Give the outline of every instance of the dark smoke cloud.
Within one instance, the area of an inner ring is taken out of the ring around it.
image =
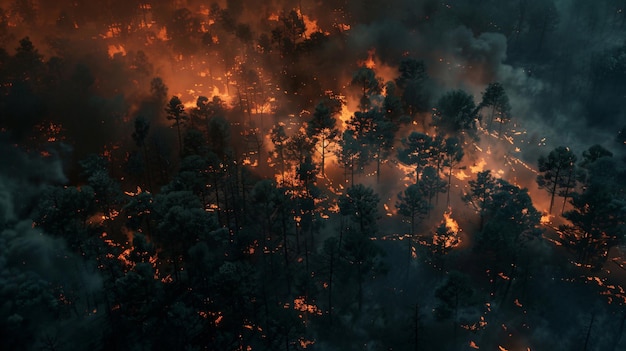
[[[55,154],[45,157],[25,152],[13,145],[7,143],[3,136],[0,147],[3,156],[0,168],[0,301],[0,345],[2,349],[35,349],[45,346],[48,341],[57,347],[65,347],[77,342],[84,344],[97,344],[102,330],[102,316],[98,314],[96,305],[88,303],[102,290],[102,279],[93,267],[88,267],[81,257],[70,251],[62,238],[55,238],[34,227],[30,216],[33,207],[47,185],[59,185],[66,181],[60,159]]]

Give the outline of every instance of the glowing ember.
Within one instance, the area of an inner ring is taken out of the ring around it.
[[[462,181],[467,179],[470,178],[471,178],[471,176],[466,174],[464,170],[460,170],[455,173],[454,172],[454,176],[458,179]]]
[[[112,58],[116,55],[126,56],[126,52],[125,48],[121,45],[109,45],[108,48],[108,53],[111,58]]]
[[[470,171],[475,174],[480,172],[484,171],[484,168],[487,163],[485,159],[483,158],[480,159],[480,160],[473,165],[469,167]]]
[[[460,231],[458,224],[458,222],[451,217],[451,211],[447,211],[445,212],[444,213],[444,218],[446,225],[452,232],[457,233]]]
[[[553,216],[546,212],[544,212],[541,217],[540,222],[542,224],[549,224],[551,223],[551,219]]]

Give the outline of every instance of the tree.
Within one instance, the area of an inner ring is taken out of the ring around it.
[[[422,219],[427,214],[431,207],[428,202],[424,197],[422,192],[419,186],[415,184],[411,184],[402,192],[397,194],[398,200],[395,206],[398,210],[399,214],[410,219],[411,236],[415,234],[415,225],[416,221]]]
[[[361,184],[357,184],[347,189],[346,194],[339,197],[339,206],[341,215],[349,218],[349,223],[345,240],[343,244],[343,254],[345,259],[355,267],[356,271],[354,275],[357,279],[358,289],[358,310],[360,311],[362,307],[363,295],[363,279],[367,273],[376,268],[378,263],[377,258],[382,255],[382,251],[370,238],[378,233],[377,221],[379,197],[374,192],[372,188],[366,187]]]
[[[385,97],[383,101],[382,109],[385,115],[386,120],[392,123],[396,123],[398,119],[399,119],[403,116],[404,112],[401,99],[396,95],[397,86],[394,82],[390,81],[385,84]]]
[[[406,148],[398,150],[398,160],[408,165],[415,165],[416,180],[416,184],[418,184],[422,167],[428,164],[429,158],[429,151],[433,139],[429,136],[425,134],[417,132],[412,132],[408,137],[402,140],[402,145]]]
[[[490,208],[490,203],[492,200],[492,196],[496,186],[496,178],[492,175],[490,170],[485,170],[485,171],[477,173],[476,179],[468,181],[470,189],[463,197],[463,200],[472,205],[475,210],[479,212],[480,220],[479,230],[483,229],[486,211]]]
[[[270,153],[271,157],[276,160],[280,166],[281,182],[280,186],[284,186],[285,180],[285,169],[287,154],[287,144],[288,138],[284,128],[284,124],[280,123],[280,124],[274,126],[270,131],[270,139],[274,145],[274,149]]]
[[[438,100],[432,116],[432,123],[440,134],[455,136],[460,136],[459,134],[464,132],[468,133],[472,136],[476,136],[476,121],[479,117],[477,114],[477,110],[472,96],[462,90],[455,90],[445,94]]]
[[[499,82],[489,83],[482,95],[482,100],[477,109],[490,108],[489,121],[487,127],[487,131],[490,132],[494,117],[497,117],[500,122],[500,127],[507,120],[509,119],[510,109],[509,100],[503,87]]]
[[[154,208],[157,227],[153,236],[154,239],[162,251],[160,252],[168,259],[163,263],[172,265],[172,274],[175,281],[180,281],[181,275],[180,262],[185,262],[188,250],[198,239],[202,234],[210,231],[216,227],[211,215],[205,211],[201,202],[191,191],[181,190],[174,190],[167,192],[163,192],[156,196]],[[162,273],[168,269],[163,269]]]
[[[447,226],[445,222],[442,222],[434,231],[432,240],[431,253],[433,257],[433,264],[440,269],[444,269],[444,257],[450,252],[452,247],[455,243],[454,240],[456,233],[452,231],[450,227]]]
[[[395,205],[399,214],[409,219],[410,223],[410,233],[411,237],[405,239],[408,241],[409,254],[409,258],[412,257],[413,251],[413,237],[415,234],[415,226],[416,222],[424,218],[431,208],[426,199],[425,199],[419,186],[415,184],[411,184],[402,192],[397,194],[398,200]]]
[[[307,136],[312,139],[315,143],[320,145],[318,151],[321,157],[321,170],[322,176],[325,176],[325,159],[328,153],[328,147],[332,144],[336,142],[339,132],[336,126],[336,119],[330,109],[323,103],[319,103],[316,107],[311,120],[309,120],[307,128]]]
[[[554,202],[554,198],[560,189],[566,189],[571,188],[571,183],[567,180],[572,178],[575,167],[576,157],[572,151],[567,147],[559,146],[549,153],[547,157],[542,155],[538,160],[539,170],[540,173],[537,177],[537,182],[540,188],[545,189],[551,196],[549,208],[549,213],[552,213],[552,209]]]
[[[474,292],[471,286],[470,278],[466,275],[457,271],[453,271],[449,273],[448,278],[444,284],[436,289],[435,295],[440,302],[435,308],[435,315],[440,320],[450,319],[452,316],[453,338],[455,348],[457,343],[458,324],[459,322],[458,317],[459,309],[469,303]]]
[[[441,178],[440,174],[436,172],[435,168],[431,166],[428,166],[423,169],[422,177],[419,184],[417,184],[424,197],[428,199],[429,211],[432,206],[432,198],[437,195],[446,191],[447,186],[447,182]]]
[[[592,146],[587,150],[583,151],[583,159],[580,165],[581,167],[585,168],[593,163],[599,159],[605,157],[612,157],[613,153],[602,146],[598,144]]]
[[[458,138],[454,137],[450,137],[445,140],[444,150],[443,148],[445,157],[444,162],[444,167],[448,168],[447,202],[447,206],[450,207],[450,195],[451,183],[453,171],[458,165],[461,161],[464,155],[463,149]]]
[[[179,153],[182,153],[183,147],[182,140],[181,127],[185,122],[188,118],[184,112],[184,107],[181,101],[177,96],[173,96],[170,100],[165,109],[167,114],[166,118],[171,121],[174,121],[172,126],[176,127],[178,136],[179,144]]]
[[[393,148],[395,139],[395,134],[397,130],[397,126],[390,121],[386,119],[384,114],[377,112],[374,116],[372,129],[367,134],[367,141],[372,152],[369,152],[376,161],[376,166],[377,184],[380,180],[380,165],[387,160]]]
[[[401,92],[402,101],[409,116],[413,117],[418,113],[428,112],[430,105],[430,93],[427,85],[429,80],[425,65],[423,61],[410,58],[402,60],[398,68],[400,75],[396,80],[396,85],[400,88]],[[425,123],[423,120],[425,129]]]
[[[98,209],[103,212],[106,219],[110,219],[114,218],[117,211],[116,207],[119,205],[121,194],[121,188],[119,183],[109,175],[109,164],[108,160],[101,156],[95,154],[91,154],[87,157],[79,162],[82,169],[82,176],[86,178],[87,182],[94,192],[94,201]]]
[[[357,139],[353,130],[349,129],[342,134],[340,142],[340,149],[337,155],[340,164],[344,169],[344,181],[348,182],[348,171],[350,174],[350,184],[354,186],[354,173],[362,170],[362,159],[360,156],[362,152],[362,148]]]
[[[374,71],[370,68],[365,67],[361,67],[354,73],[352,79],[351,83],[353,86],[357,86],[361,89],[362,95],[360,100],[359,107],[363,112],[369,110],[371,106],[371,96],[374,95],[380,94],[382,90],[382,83],[381,79],[377,77]]]
[[[624,185],[624,171],[619,169],[612,158],[603,157],[588,166],[589,174],[582,192],[573,193],[571,202],[573,206],[572,210],[564,213],[564,217],[570,221],[572,225],[565,225],[560,228],[565,235],[564,243],[574,249],[578,255],[577,259],[583,263],[591,263],[596,268],[600,269],[612,248],[622,243],[626,234],[626,222],[624,214],[626,210],[626,199]]]
[[[379,199],[378,195],[374,193],[373,189],[360,184],[349,187],[346,191],[346,193],[339,198],[339,205],[341,214],[350,218],[352,224],[357,227],[358,232],[363,234],[372,236],[377,234],[378,228],[376,223],[378,215],[378,207]]]
[[[149,161],[147,151],[147,147],[145,141],[149,131],[150,125],[149,121],[143,116],[137,116],[134,121],[134,130],[132,134],[132,138],[134,141],[137,147],[141,148],[143,153],[145,169],[147,180],[148,189],[152,190],[152,184],[150,171],[149,166]]]
[[[207,129],[208,147],[209,151],[213,152],[222,162],[226,163],[231,155],[230,142],[231,135],[229,122],[226,118],[220,115],[214,115],[208,122]]]
[[[538,227],[541,215],[534,207],[527,189],[522,189],[499,178],[488,202],[485,214],[486,222],[476,239],[475,249],[488,259],[490,278],[492,285],[492,297],[495,293],[498,272],[504,272],[508,277],[507,287],[502,296],[503,301],[506,297],[519,269],[519,259],[527,241],[532,240],[540,235],[541,231]]]

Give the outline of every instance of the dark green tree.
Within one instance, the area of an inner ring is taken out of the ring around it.
[[[626,191],[624,187],[624,171],[619,168],[616,161],[608,157],[603,157],[588,165],[588,174],[583,190],[572,194],[572,210],[564,213],[564,217],[570,221],[572,225],[565,225],[560,228],[565,235],[564,243],[574,249],[580,262],[591,265],[597,269],[602,267],[612,248],[623,243],[626,232],[626,220],[624,214],[626,210]]]
[[[408,241],[408,257],[411,258],[413,253],[413,242],[416,241],[414,237],[416,224],[424,218],[428,213],[430,209],[430,206],[424,196],[418,185],[415,184],[411,184],[402,192],[397,195],[398,199],[395,205],[399,214],[406,218],[408,218],[410,223],[410,237],[404,239]]]
[[[285,177],[287,158],[287,147],[288,137],[285,131],[283,123],[276,125],[270,130],[270,139],[274,145],[274,149],[270,153],[271,158],[274,159],[273,165],[278,164],[280,168],[281,180],[280,186],[284,186],[285,181]]]
[[[137,116],[134,121],[134,130],[132,134],[132,138],[134,141],[137,147],[141,148],[143,153],[144,163],[146,178],[146,184],[148,189],[152,191],[152,183],[150,171],[149,166],[149,162],[147,149],[146,140],[150,127],[150,123],[146,118],[142,116]]]
[[[337,142],[339,132],[336,126],[336,119],[333,115],[333,113],[330,108],[323,103],[319,103],[316,107],[312,117],[309,121],[307,127],[307,136],[313,140],[318,146],[318,151],[321,157],[321,170],[322,176],[325,176],[325,160],[328,153],[328,147]]]
[[[370,239],[378,234],[378,224],[377,226],[379,197],[374,192],[372,188],[366,187],[361,184],[357,184],[347,189],[346,193],[339,198],[339,206],[341,215],[345,216],[349,219],[345,239],[342,246],[344,259],[348,261],[356,270],[352,275],[357,278],[358,293],[358,310],[361,310],[363,303],[363,286],[365,276],[374,269],[377,269],[380,265],[379,259],[382,254],[382,250]]]
[[[421,169],[429,163],[429,152],[433,139],[429,136],[425,134],[417,132],[412,132],[408,137],[402,140],[403,149],[398,149],[398,160],[403,163],[415,166],[416,180],[416,184],[419,184],[420,179]]]
[[[554,202],[554,198],[558,193],[560,189],[571,188],[571,182],[566,181],[573,178],[573,173],[575,169],[576,156],[569,148],[561,146],[551,151],[547,157],[542,155],[538,158],[539,171],[540,173],[537,177],[537,182],[540,188],[544,189],[550,194],[551,198],[549,208],[549,213],[552,213],[552,209]]]
[[[370,68],[365,67],[361,67],[354,73],[352,79],[351,84],[360,88],[362,95],[360,99],[359,106],[362,112],[367,111],[371,108],[371,98],[373,95],[377,95],[381,93],[382,89],[382,80],[376,76],[375,72]]]
[[[436,228],[433,234],[431,247],[430,248],[430,253],[432,256],[434,266],[442,270],[445,269],[445,258],[452,249],[452,248],[455,243],[455,239],[456,233],[449,227],[443,222]]]
[[[476,137],[476,122],[479,118],[475,104],[472,96],[462,90],[454,90],[443,95],[438,101],[435,107],[432,117],[432,123],[440,134],[461,137],[461,133],[468,133],[471,137]]]
[[[166,118],[174,123],[171,125],[177,128],[177,132],[179,144],[179,153],[182,153],[183,147],[183,143],[181,131],[181,127],[185,122],[188,118],[184,111],[184,107],[179,97],[173,96],[170,100],[165,109],[167,114]]]
[[[429,78],[423,61],[410,58],[402,60],[399,67],[400,76],[396,80],[396,85],[400,88],[402,100],[405,110],[412,119],[418,113],[422,113],[427,112],[430,108],[430,102],[431,94],[428,86],[429,82]],[[426,128],[425,121],[422,121],[425,129]]]
[[[490,132],[494,118],[497,118],[500,122],[500,126],[510,119],[510,106],[508,97],[502,85],[498,82],[494,82],[489,84],[482,95],[482,100],[478,107],[480,109],[485,108],[489,109],[489,120],[487,126],[487,131]]]
[[[457,169],[459,164],[463,158],[464,152],[461,144],[459,139],[455,137],[450,137],[445,140],[445,143],[443,148],[444,154],[444,159],[443,166],[448,169],[447,196],[447,200],[446,204],[449,208],[450,204],[450,194],[452,177],[454,169]]]
[[[403,216],[409,218],[410,222],[410,231],[411,235],[415,235],[415,224],[425,216],[430,211],[430,206],[424,196],[418,185],[414,184],[411,184],[402,192],[397,195],[398,199],[395,206],[398,210],[398,213]]]
[[[466,275],[457,271],[453,271],[448,274],[448,278],[444,284],[436,289],[435,295],[440,302],[434,309],[437,319],[441,320],[452,319],[453,339],[454,347],[456,347],[458,340],[458,327],[459,321],[458,317],[459,311],[463,306],[467,306],[470,302],[470,298],[475,294],[471,284],[470,278]]]
[[[340,142],[340,149],[337,155],[340,164],[344,169],[344,182],[348,182],[350,178],[350,184],[354,186],[354,176],[356,172],[362,171],[363,167],[362,158],[360,158],[363,149],[357,139],[353,130],[349,129],[342,134]],[[347,177],[349,172],[349,178]]]
[[[431,166],[426,166],[423,171],[421,179],[419,184],[417,184],[424,197],[428,199],[428,209],[432,208],[432,199],[437,195],[446,191],[447,187],[447,182],[437,173],[435,168]]]
[[[492,200],[492,196],[496,186],[496,178],[492,175],[490,170],[487,170],[477,173],[476,179],[468,181],[470,190],[464,195],[463,200],[472,205],[473,208],[479,213],[480,221],[479,230],[483,229],[486,212],[490,207],[490,203]]]

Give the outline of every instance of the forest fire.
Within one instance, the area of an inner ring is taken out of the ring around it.
[[[626,94],[626,44],[596,39],[623,35],[625,13],[608,0],[589,6],[562,6],[554,1],[503,1],[496,7],[464,0],[451,4],[423,1],[304,1],[173,1],[105,2],[0,0],[0,97],[0,287],[0,329],[12,338],[0,338],[0,349],[292,350],[297,349],[461,349],[570,349],[581,340],[578,331],[586,330],[585,349],[624,349],[622,308],[626,301],[623,251],[626,223],[626,124],[620,98]],[[563,335],[558,346],[548,335]],[[566,319],[572,331],[558,329]]]

